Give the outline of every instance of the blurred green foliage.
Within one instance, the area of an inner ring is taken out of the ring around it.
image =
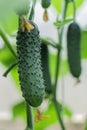
[[[6,67],[10,66],[14,61],[15,63],[15,58],[14,57],[7,47],[5,45],[4,47],[0,49],[0,62]]]
[[[42,121],[38,122],[35,123],[35,126],[36,130],[43,130],[47,127],[55,123],[56,121],[57,123],[57,117],[56,112],[54,106],[52,102],[50,102],[47,109],[43,112],[43,116],[44,115],[48,116],[48,118],[43,118]],[[13,113],[14,119],[18,117],[21,117],[25,122],[26,120],[26,110],[25,112],[26,108],[26,105],[24,101],[21,102],[17,104],[13,107]],[[70,118],[71,118],[72,114],[71,110],[66,106],[65,106],[63,114]],[[61,113],[62,107],[62,106],[58,101],[58,105]],[[35,108],[34,111],[35,114],[33,115],[36,115],[36,110]]]
[[[72,19],[67,19],[62,22],[62,21],[55,22],[54,24],[56,27],[60,27],[63,26],[68,23],[74,20]]]
[[[82,36],[81,47],[81,55],[83,59],[86,59],[87,57],[87,30],[83,30],[82,32]]]
[[[52,3],[57,12],[60,14],[62,13],[62,0],[52,0]],[[67,16],[69,16],[73,14],[73,4],[74,3],[70,2],[68,7]],[[75,0],[77,9],[82,3],[83,2],[85,1],[83,0]]]

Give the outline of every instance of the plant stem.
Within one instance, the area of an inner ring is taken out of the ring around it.
[[[56,44],[57,43],[53,44],[54,42],[53,40],[53,42],[50,40],[45,38],[41,38],[41,43],[44,43],[53,47],[57,49],[60,47]]]
[[[60,114],[60,109],[59,108],[58,103],[55,98],[54,100],[53,98],[53,101],[55,108],[58,118],[58,119],[60,123],[61,127],[62,130],[65,130],[65,127]]]
[[[62,15],[64,21],[65,19],[67,11],[68,3],[69,2],[65,2],[65,4],[63,12],[63,17]]]
[[[58,49],[57,56],[56,70],[55,76],[55,80],[53,88],[53,101],[57,114],[61,127],[62,130],[65,130],[65,127],[62,119],[61,116],[59,109],[59,108],[56,98],[56,91],[58,82],[58,78],[60,65],[61,55],[61,51],[62,41],[63,31],[64,27],[61,27],[60,29],[60,33],[58,29],[59,41],[60,45],[60,49]],[[62,20],[66,20],[65,19],[67,8],[68,3],[66,1],[65,3],[63,13],[62,19],[63,18]]]
[[[34,126],[33,115],[33,111],[31,106],[26,103],[26,108],[27,114],[26,112],[27,116],[27,128],[24,130],[34,130]]]
[[[59,70],[60,62],[60,48],[57,53],[57,57],[56,68],[55,79],[53,91],[54,93],[53,92],[54,96],[54,99],[56,99],[56,92],[58,79]]]
[[[75,23],[76,13],[76,5],[75,0],[73,0],[73,4],[74,10],[73,17]]]
[[[60,65],[60,57],[61,53],[62,41],[63,31],[64,27],[61,27],[61,29],[60,34],[58,30],[59,39],[60,49],[58,49],[57,56],[56,70],[55,77],[54,90],[54,95],[56,99],[56,92],[58,80],[59,71]],[[65,2],[65,4],[63,14],[63,21],[65,19],[67,8],[67,2]]]
[[[33,18],[34,10],[33,4],[30,12],[29,19],[30,20],[34,19]]]
[[[0,34],[5,43],[11,52],[14,56],[16,58],[17,57],[14,50],[13,49],[10,43],[10,42],[6,36],[6,35],[3,30],[0,29]]]
[[[62,130],[65,130],[65,127],[63,122],[61,116],[58,104],[56,98],[56,92],[58,79],[59,70],[60,62],[60,49],[57,54],[57,60],[56,69],[55,82],[53,90],[53,102],[57,113],[58,119],[60,123],[61,127]]]
[[[3,76],[6,77],[7,77],[8,73],[19,63],[17,62],[13,64],[4,72]]]
[[[33,7],[35,7],[36,1],[37,0],[33,0]]]
[[[21,26],[22,22],[22,16],[17,17],[19,18],[19,28]]]
[[[35,19],[34,18],[34,10],[36,2],[36,0],[33,0],[33,4],[29,15],[29,20]]]

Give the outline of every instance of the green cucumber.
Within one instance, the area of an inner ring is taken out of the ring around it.
[[[41,46],[39,35],[39,31],[37,26],[34,22],[30,21],[29,22],[33,27],[34,25],[34,29],[33,29],[29,31],[25,28],[26,29],[22,31],[22,30],[20,27],[17,34],[17,46],[18,62],[18,66],[19,78],[21,87],[23,94],[23,96],[28,103],[29,104],[34,107],[35,107],[39,106],[42,102],[45,90],[44,82],[43,77],[42,69],[41,64],[41,58],[40,51],[41,47],[39,46]]]
[[[79,26],[76,22],[74,22],[70,24],[68,28],[67,37],[67,46],[68,60],[70,71],[74,77],[79,78],[79,77],[81,73],[81,52],[80,48],[81,38],[81,30]]]
[[[43,75],[45,87],[45,91],[49,94],[52,93],[51,79],[50,75],[49,66],[49,58],[48,45],[47,47],[46,43],[42,43],[41,46],[41,57],[42,65]]]
[[[51,0],[42,0],[41,3],[42,7],[46,9],[47,8],[51,5]]]

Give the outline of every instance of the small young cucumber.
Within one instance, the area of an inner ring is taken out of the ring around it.
[[[75,22],[74,22],[70,24],[68,28],[67,37],[67,47],[68,59],[69,67],[71,72],[74,77],[79,78],[79,77],[81,73],[81,52],[80,48],[81,36],[81,31],[79,25]]]
[[[41,46],[41,57],[42,65],[43,75],[45,87],[45,90],[49,95],[52,91],[51,80],[49,68],[49,55],[48,48],[46,44],[47,43],[42,43]]]
[[[17,35],[17,46],[18,62],[18,66],[19,78],[21,87],[23,94],[23,96],[28,103],[29,104],[34,107],[35,107],[39,106],[42,102],[45,91],[45,88],[44,83],[42,70],[41,63],[41,56],[40,51],[41,47],[40,43],[39,32],[37,26],[34,22],[30,21],[29,22],[25,20],[25,23],[22,24],[22,27],[19,28]],[[31,30],[26,29],[29,27],[31,27]],[[25,25],[26,23],[26,27]]]
[[[46,23],[49,19],[47,8],[51,5],[51,0],[42,0],[41,3],[42,7],[44,8],[43,19]]]
[[[42,0],[41,3],[41,4],[44,9],[48,8],[51,4],[51,0]]]

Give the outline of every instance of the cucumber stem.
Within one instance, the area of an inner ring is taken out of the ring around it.
[[[73,0],[73,4],[74,10],[73,17],[75,23],[76,13],[76,5],[75,0]]]
[[[34,9],[36,4],[36,0],[33,0],[33,2],[31,10],[29,16],[29,20],[33,20],[34,18]]]
[[[66,130],[63,122],[61,117],[59,108],[57,100],[54,98],[53,101],[54,105],[58,118],[59,121],[61,126],[61,130]]]
[[[54,41],[52,41],[49,39],[44,38],[40,38],[42,43],[44,43],[53,47],[57,49],[60,48],[56,43],[54,45]]]
[[[6,77],[7,77],[8,73],[19,63],[17,62],[15,63],[14,63],[4,72],[3,76]]]
[[[13,49],[10,43],[10,42],[6,36],[6,35],[2,29],[0,29],[0,35],[2,38],[4,42],[9,49],[11,53],[12,53],[15,58],[17,57],[14,50]]]
[[[27,103],[26,104],[26,110],[27,114],[26,112],[27,116],[27,126],[25,130],[34,130],[34,125],[33,114],[33,110],[31,106]]]
[[[33,19],[34,9],[33,4],[29,15],[29,20],[32,20]]]

